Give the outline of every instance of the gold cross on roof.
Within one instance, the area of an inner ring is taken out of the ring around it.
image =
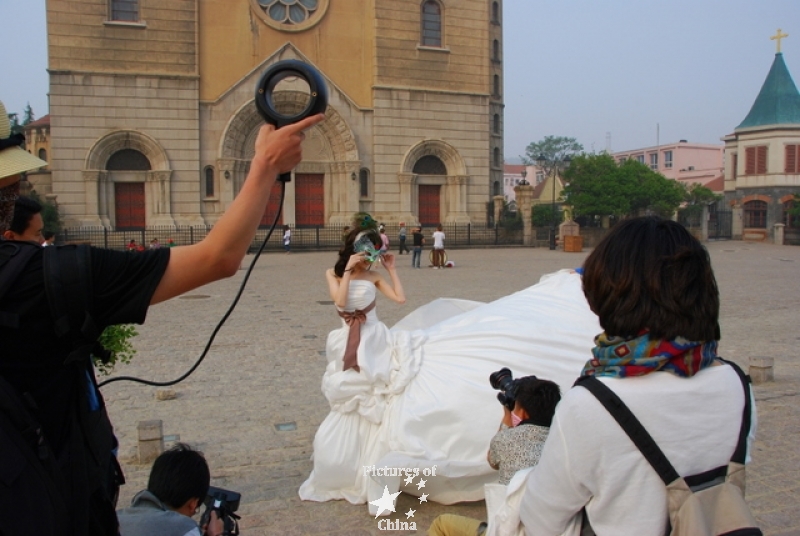
[[[785,38],[789,36],[788,34],[782,33],[780,27],[777,31],[776,35],[770,37],[771,40],[776,40],[777,42],[777,53],[781,53],[781,39]]]

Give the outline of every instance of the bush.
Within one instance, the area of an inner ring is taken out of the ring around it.
[[[115,366],[118,362],[126,364],[130,362],[136,351],[130,340],[138,334],[134,326],[129,324],[108,326],[102,333],[98,340],[110,353],[110,358],[108,363],[103,363],[98,357],[93,356],[96,368],[103,375],[109,375],[113,370]]]

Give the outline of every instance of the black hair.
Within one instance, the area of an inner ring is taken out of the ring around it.
[[[527,376],[516,379],[517,387],[515,394],[516,400],[528,414],[529,418],[533,419],[545,426],[550,426],[557,405],[561,398],[560,389],[558,385],[552,381],[540,379],[535,376]]]
[[[345,269],[350,257],[355,253],[354,244],[356,236],[362,232],[366,232],[368,236],[377,249],[382,245],[382,241],[376,229],[368,229],[364,230],[357,227],[348,232],[345,238],[344,244],[338,254],[338,258],[334,268],[334,272],[337,277],[343,277]]]
[[[43,237],[46,241],[47,240],[55,236],[55,233],[52,231],[46,231],[43,233]]]
[[[33,199],[25,196],[20,196],[15,201],[13,215],[8,230],[18,234],[23,234],[27,229],[33,216],[41,212],[43,207],[40,203]]]
[[[202,502],[207,495],[210,484],[210,473],[208,465],[202,453],[183,443],[176,443],[172,448],[164,452],[155,460],[150,475],[147,489],[161,501],[173,509],[181,508],[189,500],[195,498]]]
[[[615,226],[585,260],[583,278],[583,289],[590,307],[599,317],[600,324],[608,335],[628,338],[637,336],[644,330],[648,330],[651,338],[670,340],[680,337],[693,341],[711,341],[720,339],[719,320],[719,294],[708,252],[681,224],[656,217],[641,217],[622,221]]]

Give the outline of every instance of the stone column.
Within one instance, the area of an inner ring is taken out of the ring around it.
[[[466,195],[467,185],[469,177],[465,176],[447,176],[447,184],[449,192],[449,200],[448,213],[446,216],[447,221],[459,223],[470,223],[470,219],[466,209]]]
[[[532,219],[531,221],[533,187],[529,184],[521,184],[513,187],[516,195],[517,207],[521,214],[523,222],[523,245],[528,246],[532,246]]]
[[[171,215],[171,205],[170,184],[169,179],[172,171],[167,170],[165,171],[153,171],[147,172],[146,179],[146,202],[149,216],[147,220],[148,226],[174,226],[175,223]]]
[[[497,195],[493,197],[494,207],[494,221],[496,225],[499,224],[501,219],[503,206],[505,200],[503,195]]]
[[[741,205],[737,203],[732,208],[732,239],[737,240],[742,240],[743,234],[743,209]]]
[[[82,174],[84,182],[84,194],[85,208],[84,215],[79,220],[81,226],[97,227],[101,226],[110,227],[110,223],[106,206],[104,212],[101,211],[101,203],[105,205],[105,185],[107,181],[108,171],[92,170],[84,170]]]
[[[399,215],[400,221],[413,222],[417,222],[417,217],[413,215],[412,211],[414,188],[417,178],[416,174],[408,173],[398,173],[398,182],[400,186],[399,199]]]
[[[777,245],[784,245],[785,224],[781,223],[775,223],[774,226],[774,243]]]
[[[219,175],[219,200],[220,206],[217,212],[223,213],[234,199],[237,192],[235,190],[235,178],[234,173],[235,161],[231,159],[218,159],[216,163],[217,171]]]
[[[701,219],[701,242],[707,242],[709,237],[708,228],[709,214],[709,210],[708,205],[704,205],[702,210]]]

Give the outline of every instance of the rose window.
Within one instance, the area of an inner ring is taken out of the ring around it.
[[[281,24],[290,24],[294,25],[301,24],[309,20],[317,10],[319,6],[319,0],[258,0],[258,3],[267,15],[274,21]]]

